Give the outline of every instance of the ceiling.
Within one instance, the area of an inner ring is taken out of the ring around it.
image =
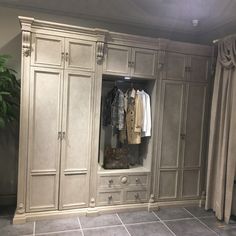
[[[200,41],[208,41],[213,39],[216,37],[222,37],[227,34],[236,33],[236,0],[66,0],[62,1],[56,0],[0,0],[0,4],[21,8],[32,9],[39,11],[73,17],[89,19],[104,22],[109,22],[115,24],[144,28],[154,31],[160,31],[168,33],[172,35],[177,34],[181,34],[196,38]],[[198,26],[194,27],[192,23],[193,18],[199,20]]]

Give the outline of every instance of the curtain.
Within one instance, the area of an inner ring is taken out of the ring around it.
[[[236,67],[236,35],[235,35],[224,38],[218,42],[218,53],[212,100],[209,140],[208,159],[206,195],[206,209],[213,209],[217,218],[228,223],[231,215],[234,179],[235,178],[236,162]]]

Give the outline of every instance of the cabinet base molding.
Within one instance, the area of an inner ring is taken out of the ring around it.
[[[16,213],[14,216],[13,220],[13,224],[23,224],[27,222],[38,220],[52,219],[56,219],[60,218],[78,216],[94,216],[111,213],[127,212],[143,210],[149,210],[147,211],[157,210],[161,207],[171,207],[195,205],[199,206],[202,201],[202,200],[197,199],[199,200],[194,200],[176,201],[148,203],[132,204],[120,205],[108,206],[104,206],[92,208],[75,209],[71,210],[55,211],[50,211],[36,212],[21,214]]]

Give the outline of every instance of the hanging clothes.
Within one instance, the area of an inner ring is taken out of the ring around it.
[[[119,89],[118,89],[116,85],[106,96],[103,108],[103,125],[106,126],[111,125],[119,130],[122,130],[124,127],[124,93]]]
[[[129,90],[127,95],[126,93],[125,99],[127,99],[128,100],[124,103],[127,103],[126,121],[127,129],[127,134],[128,144],[140,144],[141,142],[141,130],[140,128],[140,132],[135,132],[135,123],[136,105],[135,101],[136,99],[136,92],[133,88],[130,92]]]
[[[117,89],[114,100],[113,101],[111,105],[111,121],[112,125],[118,129],[118,130],[122,130],[124,127],[124,93],[119,89]]]
[[[151,128],[152,124],[151,119],[151,113],[150,96],[143,90],[139,92],[142,98],[143,115],[142,132],[141,136],[143,137],[147,137],[151,136]]]
[[[103,109],[103,125],[106,126],[111,125],[112,123],[112,116],[111,114],[112,104],[116,95],[117,90],[118,90],[117,86],[116,86],[110,91],[109,91],[104,100]]]
[[[143,113],[144,109],[143,104],[144,106],[143,102],[143,98],[142,95],[138,89],[135,96],[135,126],[134,131],[140,133],[141,133],[143,121]]]

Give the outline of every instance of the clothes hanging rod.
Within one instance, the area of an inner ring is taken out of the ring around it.
[[[146,83],[150,80],[146,81],[148,80],[142,80],[136,79],[138,80],[133,79],[129,80],[119,79],[111,79],[103,78],[102,81],[107,82],[114,83],[114,82],[126,84],[133,83],[137,84],[138,83]]]

